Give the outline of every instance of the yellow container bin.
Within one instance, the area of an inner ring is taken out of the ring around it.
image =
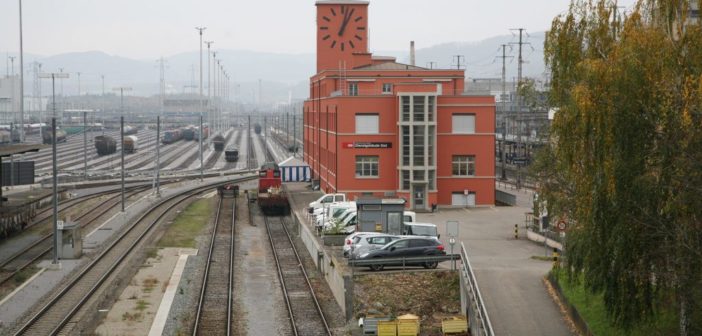
[[[447,318],[442,321],[442,332],[444,335],[460,333],[466,333],[468,329],[468,324],[467,320],[463,317],[453,317],[451,318]]]
[[[380,336],[398,336],[397,333],[397,321],[378,321],[377,328],[377,335]]]
[[[420,329],[420,324],[419,317],[415,315],[409,314],[408,314],[397,317],[397,326],[398,336],[418,336]]]

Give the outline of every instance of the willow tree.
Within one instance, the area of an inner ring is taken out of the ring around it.
[[[687,17],[689,1],[679,0],[640,0],[628,15],[619,14],[616,1],[573,0],[568,12],[555,19],[545,41],[545,59],[551,73],[550,105],[558,110],[550,130],[550,140],[538,169],[542,192],[549,204],[549,213],[567,217],[571,223],[568,236],[568,271],[572,278],[582,278],[587,288],[603,295],[607,309],[616,324],[627,327],[653,316],[662,309],[675,309],[679,316],[680,335],[702,334],[699,317],[702,274],[702,35],[700,23]]]

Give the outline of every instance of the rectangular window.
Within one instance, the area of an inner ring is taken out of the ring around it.
[[[436,97],[434,96],[429,96],[428,99],[428,107],[427,114],[428,120],[426,121],[432,122],[434,121],[435,107],[435,103]]]
[[[384,83],[382,86],[382,93],[385,94],[391,94],[392,92],[392,84],[388,83]]]
[[[409,126],[403,126],[401,127],[402,135],[402,165],[408,166],[410,163],[410,131]]]
[[[425,171],[423,170],[414,170],[413,173],[413,181],[417,182],[421,182],[425,181]]]
[[[425,109],[425,96],[414,96],[413,99],[413,120],[416,121],[424,121]]]
[[[378,156],[356,156],[356,177],[379,177],[378,168],[379,164],[379,160]]]
[[[452,133],[457,134],[475,134],[475,114],[453,114],[452,119],[452,125],[453,129]]]
[[[410,97],[408,96],[402,96],[401,98],[402,112],[402,121],[405,122],[409,122],[410,118]]]
[[[452,176],[475,176],[475,156],[471,155],[454,155],[452,159]]]
[[[358,84],[356,83],[349,83],[349,96],[358,96]]]
[[[356,122],[356,134],[379,134],[379,114],[356,114],[355,120]]]
[[[425,157],[424,153],[425,147],[424,143],[425,133],[425,126],[413,126],[413,165],[418,166],[425,166]]]
[[[403,170],[402,173],[402,181],[401,190],[409,190],[410,188],[410,171],[408,170]]]

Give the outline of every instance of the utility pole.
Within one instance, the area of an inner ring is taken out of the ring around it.
[[[121,111],[120,122],[120,137],[121,165],[121,211],[125,213],[125,181],[124,158],[124,113],[125,111],[124,106],[123,95],[124,91],[129,91],[133,90],[129,87],[119,87],[112,90],[120,92],[120,107]]]
[[[435,69],[434,68],[437,64],[436,62],[432,61],[428,62],[427,63],[427,68],[431,69]]]
[[[78,96],[80,99],[81,93],[81,72],[77,72],[78,88]]]
[[[465,56],[463,55],[454,55],[453,58],[455,62],[454,65],[454,67],[455,65],[457,70],[461,70],[464,65],[462,62],[465,62]]]
[[[521,165],[522,157],[520,153],[522,149],[521,114],[521,91],[520,93],[522,82],[522,70],[523,60],[522,49],[523,45],[528,43],[523,42],[523,36],[525,33],[525,28],[518,28],[516,29],[512,29],[519,32],[519,42],[517,43],[519,47],[518,52],[518,67],[517,88],[516,103],[517,110],[516,123],[517,129],[516,133],[517,141],[517,152],[518,156],[517,167],[517,174],[516,185],[517,189],[521,189]]]
[[[156,196],[160,198],[160,125],[160,116],[157,116],[157,126],[156,149],[156,162],[154,174],[155,174],[155,180]]]
[[[87,111],[83,111],[83,122],[84,148],[83,152],[84,160],[84,178],[87,182],[88,177],[87,174],[87,132],[88,128],[87,121]]]
[[[501,95],[502,115],[502,139],[500,149],[501,147],[501,179],[506,181],[506,156],[505,152],[507,116],[506,103],[506,58],[512,58],[512,56],[506,56],[506,50],[507,44],[501,44],[502,56],[497,57],[502,59],[502,91]]]
[[[211,74],[211,59],[210,55],[211,51],[211,45],[215,42],[211,41],[207,41],[203,42],[207,45],[207,76],[208,90],[207,111],[208,111],[207,115],[207,119],[210,127],[212,127],[211,113],[212,109],[212,90],[211,85],[212,87]]]
[[[24,131],[24,84],[23,51],[23,35],[22,12],[22,0],[18,0],[19,4],[19,36],[20,48],[19,59],[20,87],[20,142],[24,142],[25,138]],[[41,132],[41,119],[40,122],[40,135],[42,135]]]
[[[202,71],[203,68],[202,63],[202,40],[203,32],[207,27],[197,27],[194,29],[198,30],[200,39],[200,49],[199,56],[200,56],[199,91],[200,118],[199,141],[199,146],[200,168],[200,179],[201,183],[204,180],[203,175],[203,148],[202,144],[203,132],[202,122],[203,112],[203,89],[202,84],[203,80]]]

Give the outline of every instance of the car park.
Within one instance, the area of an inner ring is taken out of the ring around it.
[[[309,203],[308,209],[309,213],[313,213],[315,209],[323,208],[325,204],[328,204],[336,202],[346,202],[346,195],[342,193],[338,193],[336,194],[325,194],[315,201]]]
[[[427,269],[436,268],[438,265],[438,261],[418,261],[408,260],[404,258],[428,256],[436,256],[445,255],[444,247],[438,239],[426,237],[402,238],[391,242],[381,248],[366,252],[358,256],[357,260],[365,260],[384,259],[381,262],[369,265],[370,269],[374,271],[382,270],[386,266],[422,266]]]

